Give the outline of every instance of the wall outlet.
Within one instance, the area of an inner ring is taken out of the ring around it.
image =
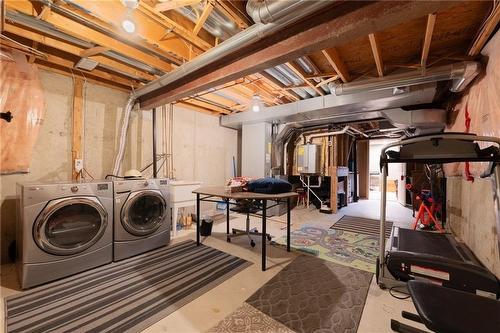
[[[75,165],[73,166],[75,166],[75,170],[76,172],[80,172],[83,168],[83,159],[75,159],[74,161]]]

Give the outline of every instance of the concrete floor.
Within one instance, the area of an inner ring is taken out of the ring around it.
[[[221,320],[242,305],[244,301],[288,264],[298,255],[294,252],[289,253],[279,248],[268,246],[267,272],[261,272],[260,239],[254,238],[257,244],[255,248],[250,248],[247,237],[234,238],[230,244],[225,241],[225,222],[218,222],[213,229],[213,237],[209,237],[203,240],[204,244],[246,259],[254,264],[150,327],[144,331],[149,333],[158,332],[204,332],[214,326]],[[362,333],[378,333],[393,332],[390,328],[390,319],[394,318],[403,322],[410,323],[401,317],[401,310],[416,312],[410,299],[400,300],[392,297],[386,290],[382,290],[372,281],[358,331]],[[305,223],[328,228],[344,215],[358,216],[378,219],[380,201],[376,200],[361,200],[342,209],[336,214],[322,214],[312,208],[297,207],[292,213],[292,229],[297,229]],[[14,265],[2,265],[1,278],[1,294],[2,298],[18,292]],[[388,202],[387,210],[388,220],[392,220],[399,226],[407,226],[412,222],[411,211],[403,207],[396,202]],[[286,216],[269,218],[267,231],[276,237],[286,233],[285,224]],[[245,216],[234,214],[231,219],[231,227],[244,228]],[[194,239],[194,231],[183,230],[173,242],[178,242],[188,239]],[[260,228],[260,219],[252,216],[251,225]],[[4,327],[4,307],[0,309],[0,327]],[[421,325],[411,324],[422,329]]]

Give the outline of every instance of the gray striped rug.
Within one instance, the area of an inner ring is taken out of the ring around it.
[[[366,218],[349,216],[345,215],[330,228],[339,230],[370,235],[379,235],[380,229],[380,221]],[[393,222],[386,221],[386,228],[385,232],[386,238],[389,238],[392,230]]]
[[[9,333],[28,332],[138,332],[163,318],[206,292],[251,264],[242,259],[204,245],[197,247],[195,242],[188,241],[108,265],[67,278],[6,298],[6,328]]]

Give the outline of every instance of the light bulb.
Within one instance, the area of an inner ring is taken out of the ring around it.
[[[126,32],[131,34],[135,32],[135,23],[129,19],[125,19],[122,23],[122,27]]]
[[[260,106],[258,105],[253,105],[252,107],[252,111],[255,112],[259,112],[260,110]]]
[[[263,104],[261,98],[258,94],[254,94],[252,97],[250,110],[251,109],[254,112],[259,112],[262,108]]]

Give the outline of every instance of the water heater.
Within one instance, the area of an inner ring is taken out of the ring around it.
[[[297,148],[296,158],[297,164],[297,171],[301,174],[321,174],[321,150],[322,146],[318,144],[313,144],[309,143],[307,144],[299,145]]]

